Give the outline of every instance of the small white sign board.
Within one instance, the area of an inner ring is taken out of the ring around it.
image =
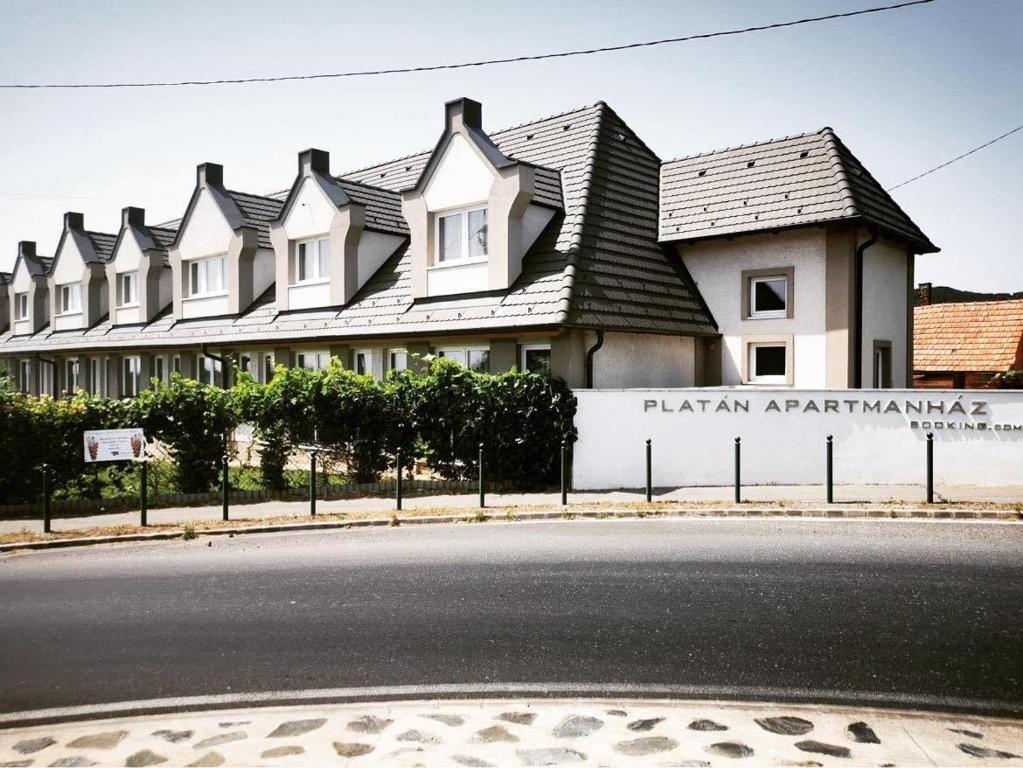
[[[100,430],[84,431],[84,458],[86,463],[114,461],[141,461],[145,454],[145,442],[143,430],[139,428],[128,428],[126,429]]]

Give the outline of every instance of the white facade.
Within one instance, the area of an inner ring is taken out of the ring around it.
[[[208,189],[202,189],[177,245],[182,265],[181,284],[181,317],[185,319],[230,314],[231,310],[228,286],[228,252],[236,235]],[[208,258],[223,258],[222,274],[223,288],[194,295],[190,287],[189,263]]]
[[[886,239],[882,239],[863,253],[863,328],[862,351],[862,382],[865,387],[873,386],[875,361],[874,357],[875,341],[890,344],[891,379],[896,387],[911,382],[912,371],[907,371],[907,343],[911,335],[907,325],[909,321],[911,280],[909,270],[910,257],[905,249]]]

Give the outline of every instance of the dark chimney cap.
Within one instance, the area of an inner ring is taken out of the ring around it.
[[[915,306],[927,306],[932,304],[932,283],[929,282],[919,283],[915,293]]]
[[[64,230],[84,230],[84,214],[77,212],[65,212],[64,217]]]
[[[204,163],[197,166],[197,185],[200,187],[212,186],[223,187],[223,166],[215,163]]]
[[[37,253],[36,248],[36,241],[20,241],[18,244],[18,253],[19,257],[28,258],[35,258]]]
[[[122,227],[145,227],[145,210],[141,208],[131,206],[122,208]]]
[[[325,175],[329,175],[330,158],[329,152],[320,149],[310,148],[299,153],[298,160],[298,166],[299,174],[304,174],[307,168],[312,172]]]
[[[445,104],[446,126],[450,131],[462,125],[482,131],[482,105],[478,102],[464,97],[456,100],[450,101]]]

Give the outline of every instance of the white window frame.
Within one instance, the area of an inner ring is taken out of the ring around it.
[[[117,273],[117,282],[116,289],[117,293],[118,307],[131,307],[138,306],[139,302],[138,287],[139,279],[139,275],[138,271]],[[124,290],[128,286],[130,290]]]
[[[489,214],[488,207],[484,204],[476,204],[471,206],[439,211],[434,214],[434,237],[436,258],[433,267],[439,267],[487,262],[489,258]],[[469,214],[483,210],[487,219],[487,252],[482,256],[469,257]],[[453,258],[444,258],[443,243],[441,236],[441,222],[443,218],[461,216],[461,254]]]
[[[296,367],[303,368],[314,371],[325,371],[328,366],[330,358],[329,351],[322,351],[312,350],[310,351],[302,351],[296,352]]]
[[[330,238],[325,236],[297,240],[295,243],[292,286],[327,283],[330,279]],[[315,276],[300,277],[302,269],[302,258],[300,252],[303,246],[307,247],[316,244]]]
[[[48,395],[52,397],[54,393],[55,366],[48,363],[42,363],[39,367],[40,386],[39,395]]]
[[[164,383],[168,383],[170,379],[169,359],[163,355],[158,355],[153,358],[153,377]]]
[[[387,350],[388,370],[408,370],[408,353],[406,349],[400,348],[392,348]]]
[[[65,392],[73,393],[80,388],[80,365],[79,358],[66,358],[64,363],[65,383]]]
[[[106,373],[107,363],[105,358],[92,359],[90,367],[91,381],[91,394],[105,397],[107,391],[106,380]]]
[[[372,350],[368,349],[358,349],[353,351],[353,370],[360,375],[373,375],[373,357]],[[360,358],[362,363],[360,372]]]
[[[775,319],[788,317],[788,311],[790,299],[789,292],[789,280],[783,273],[778,275],[750,277],[750,319]],[[785,288],[785,306],[779,310],[758,310],[756,306],[757,296],[755,287],[759,284],[781,281]]]
[[[483,346],[467,345],[469,346],[451,347],[442,347],[437,349],[437,356],[456,360],[464,367],[474,370],[470,364],[469,360],[472,353],[484,353],[488,356],[487,366],[487,370],[482,372],[491,372],[490,359],[489,360],[490,352],[489,346]]]
[[[551,345],[548,343],[534,343],[530,344],[522,344],[520,351],[520,371],[525,372],[528,370],[526,363],[528,351],[544,351],[551,352]]]
[[[18,321],[27,320],[29,316],[29,296],[28,292],[15,293],[15,319]]]
[[[81,314],[81,282],[68,283],[57,285],[58,301],[58,316]],[[74,301],[67,301],[73,297]]]
[[[761,341],[748,343],[746,353],[748,357],[748,383],[759,385],[773,385],[788,386],[792,372],[789,370],[790,360],[789,346],[783,341]],[[774,375],[756,376],[756,360],[757,350],[764,348],[781,348],[784,354],[785,369],[781,375]]]
[[[223,387],[224,379],[224,373],[221,361],[204,354],[198,354],[196,361],[196,366],[199,382],[217,387]]]
[[[188,298],[201,298],[227,295],[226,254],[221,254],[187,261],[188,267]],[[220,265],[221,288],[214,290],[209,290],[209,266],[218,261]],[[193,274],[193,265],[196,269]]]
[[[125,356],[122,360],[121,371],[122,397],[136,397],[139,393],[141,386],[141,356]]]

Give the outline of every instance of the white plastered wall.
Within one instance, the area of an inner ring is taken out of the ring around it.
[[[85,265],[74,235],[68,232],[53,268],[52,276],[54,287],[50,299],[53,304],[54,331],[81,329],[84,323],[84,311],[86,306]],[[80,309],[77,313],[60,314],[60,287],[72,283],[79,285],[80,295]]]
[[[230,304],[228,295],[195,298],[187,296],[188,261],[213,256],[225,255],[225,289],[229,281],[227,274],[230,264],[227,255],[235,234],[209,191],[202,189],[178,244],[178,249],[182,262],[182,274],[179,278],[182,282],[182,317],[190,318],[230,313]]]
[[[863,353],[862,382],[865,387],[871,386],[873,379],[873,344],[875,340],[891,342],[892,380],[894,387],[907,386],[906,369],[908,282],[908,255],[905,249],[884,238],[874,245],[866,249],[863,256]]]
[[[22,293],[30,293],[32,288],[32,279],[23,263],[19,261],[12,279],[11,287],[9,292],[11,312],[12,332],[16,335],[33,333],[33,315],[34,309],[31,295],[29,301],[29,314],[26,319],[18,321],[13,320],[16,310],[15,295]]]
[[[134,234],[129,231],[122,237],[115,254],[114,265],[115,275],[132,272],[139,272],[138,285],[138,291],[140,295],[145,289],[142,283],[144,278],[141,268],[143,261],[143,256]],[[117,281],[110,287],[111,317],[114,324],[130,324],[142,322],[141,309],[138,304],[121,308],[117,306]]]
[[[680,246],[681,256],[717,323],[723,338],[721,373],[723,385],[741,385],[743,355],[747,353],[743,341],[755,340],[756,336],[775,337],[791,335],[793,339],[793,386],[811,388],[824,387],[826,368],[825,345],[825,270],[826,266],[825,229],[807,228],[790,230],[776,234],[753,235],[727,240],[713,240]],[[793,291],[794,309],[792,318],[762,319],[742,319],[742,272],[749,270],[781,268],[794,268]]]

